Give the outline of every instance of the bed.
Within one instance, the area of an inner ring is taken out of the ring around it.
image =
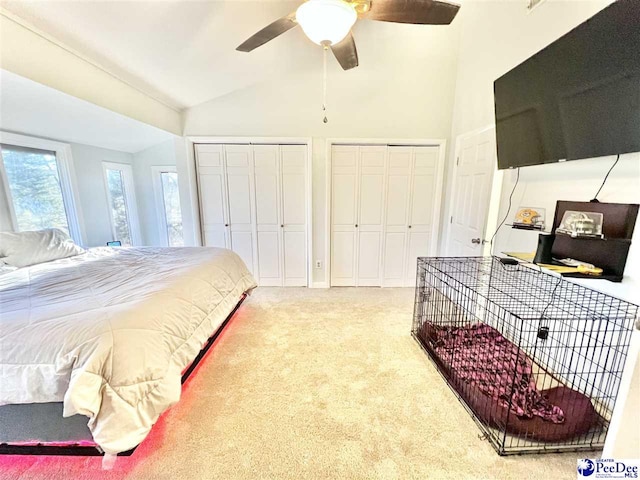
[[[247,293],[257,285],[240,258],[229,250],[214,248],[94,248],[80,255],[21,268],[0,276],[0,407],[8,417],[15,418],[19,411],[41,415],[55,415],[57,423],[61,412],[68,422],[63,425],[86,425],[99,451],[112,455],[129,451],[143,441],[160,415],[180,398],[181,380],[210,338],[228,319]],[[46,440],[52,440],[56,432],[46,431]],[[0,438],[0,443],[9,444],[6,438]]]

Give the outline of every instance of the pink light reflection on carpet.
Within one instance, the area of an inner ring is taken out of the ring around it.
[[[135,477],[134,472],[137,467],[142,467],[146,461],[153,461],[152,457],[165,449],[170,449],[171,445],[165,445],[165,440],[167,428],[167,418],[183,409],[189,409],[195,400],[196,390],[188,387],[189,382],[196,377],[199,370],[206,367],[205,360],[228,333],[232,326],[238,319],[243,317],[243,305],[235,313],[215,341],[211,348],[196,367],[183,386],[180,402],[163,413],[144,440],[131,456],[125,457],[119,456],[113,470],[107,471],[102,470],[102,457],[22,455],[0,455],[0,479],[72,478],[83,478],[117,480]],[[72,444],[86,446],[95,446],[90,442],[72,442]],[[43,445],[65,446],[69,443],[50,442]],[[23,442],[29,444],[36,444],[41,442],[35,441],[33,443]]]

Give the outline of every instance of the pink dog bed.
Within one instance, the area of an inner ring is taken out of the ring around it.
[[[541,391],[536,388],[532,361],[523,351],[490,326],[483,324],[477,324],[461,327],[435,326],[427,323],[422,327],[421,336],[436,353],[435,357],[447,376],[451,385],[485,424],[499,428],[527,439],[549,442],[563,441],[587,433],[600,418],[588,397],[565,386],[558,386]]]

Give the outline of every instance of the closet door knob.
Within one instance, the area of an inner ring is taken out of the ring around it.
[[[225,227],[229,227],[229,224],[225,224]]]
[[[355,224],[355,228],[358,228],[358,224]]]
[[[282,229],[284,226],[283,224],[280,225]]]
[[[407,227],[410,229],[413,227],[410,225]]]

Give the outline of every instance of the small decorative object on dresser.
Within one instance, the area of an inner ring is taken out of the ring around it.
[[[579,261],[583,264],[591,264],[602,269],[602,274],[597,277],[616,282],[622,281],[628,254],[639,208],[639,204],[624,204],[597,202],[558,201],[551,230],[556,233],[551,250],[552,259],[565,259],[570,258]],[[566,277],[594,278],[592,274],[577,271],[561,274]]]
[[[520,207],[515,216],[513,224],[513,228],[533,230],[543,230],[545,223],[545,209],[536,207]]]
[[[603,238],[602,229],[604,214],[595,212],[575,211],[568,210],[564,212],[560,226],[556,229],[556,233],[569,235],[574,238],[580,237]]]

